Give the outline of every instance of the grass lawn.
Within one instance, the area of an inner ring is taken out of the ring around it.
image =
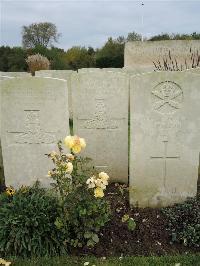
[[[85,262],[89,262],[88,266],[101,266],[99,265],[108,266],[122,266],[120,265],[131,266],[135,265],[142,266],[150,266],[159,265],[166,266],[170,265],[177,266],[200,266],[200,254],[196,255],[184,255],[174,256],[152,257],[139,257],[109,258],[107,259],[91,257],[59,257],[49,258],[25,259],[11,259],[12,263],[11,265],[16,266],[53,266],[60,265],[58,266],[65,265],[69,266],[78,265],[84,265]]]

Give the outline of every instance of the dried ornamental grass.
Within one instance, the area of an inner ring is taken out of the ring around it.
[[[28,56],[28,59],[27,57],[26,62],[28,65],[30,71],[33,77],[35,75],[35,71],[42,70],[46,70],[50,69],[50,62],[47,57],[40,55],[39,53],[34,55]]]

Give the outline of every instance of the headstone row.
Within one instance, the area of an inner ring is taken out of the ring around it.
[[[124,70],[101,69],[83,69],[76,72],[69,73],[69,78],[66,78],[66,73],[62,72],[57,76],[58,72],[44,73],[45,77],[31,77],[10,79],[1,82],[1,139],[6,183],[18,187],[24,184],[32,184],[38,177],[46,185],[50,182],[45,176],[51,166],[44,154],[56,149],[56,142],[69,133],[69,109],[73,115],[73,129],[74,133],[86,139],[87,145],[83,155],[92,158],[98,171],[106,171],[110,176],[112,181],[118,181],[124,183],[130,183],[130,201],[132,205],[144,207],[160,207],[183,201],[188,197],[196,195],[200,146],[200,121],[199,117],[200,109],[200,80],[199,69],[182,72],[157,72],[142,74],[128,72]],[[68,91],[69,85],[71,92],[71,107],[68,99]],[[130,108],[130,133],[128,127],[129,121],[129,106]],[[128,165],[129,144],[130,139],[130,156]]]

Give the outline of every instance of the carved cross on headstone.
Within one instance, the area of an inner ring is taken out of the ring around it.
[[[55,143],[56,141],[55,135],[49,132],[44,132],[41,127],[40,123],[40,119],[39,110],[24,110],[25,114],[25,129],[23,132],[9,131],[8,132],[12,137],[13,142],[17,144],[48,144]]]
[[[169,160],[178,159],[181,157],[177,155],[173,156],[169,156],[168,153],[168,140],[164,140],[163,142],[164,146],[164,151],[162,155],[158,156],[152,156],[149,158],[153,159],[157,159],[162,160],[163,166],[163,182],[165,189],[166,187],[167,171],[167,161]]]

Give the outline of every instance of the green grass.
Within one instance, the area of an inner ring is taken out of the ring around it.
[[[141,266],[169,266],[173,265],[182,266],[200,266],[200,254],[196,255],[187,255],[156,257],[129,257],[119,258],[115,257],[107,259],[98,258],[92,257],[60,257],[48,258],[26,259],[22,259],[16,258],[9,260],[13,263],[10,265],[17,266],[54,266],[58,265],[59,266],[64,265],[69,266],[80,265],[84,265],[85,262],[89,262],[89,266],[94,266],[92,265],[99,266],[132,266],[136,265]]]

